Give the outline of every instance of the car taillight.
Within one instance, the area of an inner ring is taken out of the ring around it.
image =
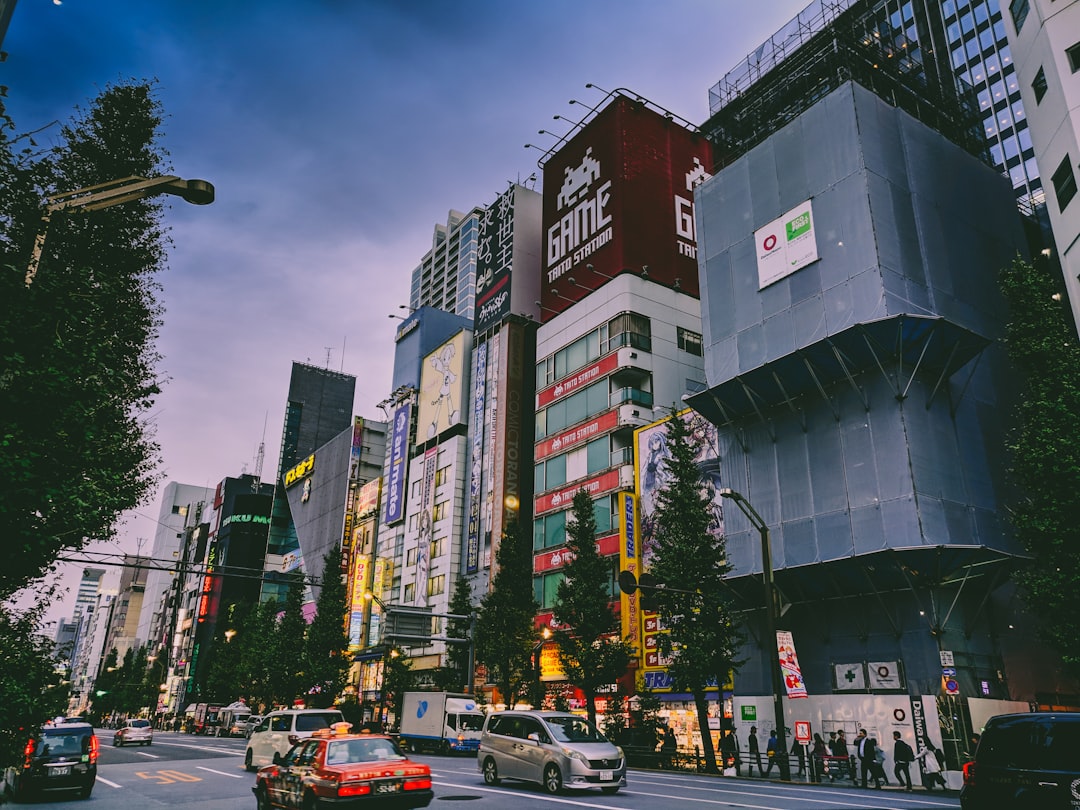
[[[425,790],[431,788],[431,780],[430,776],[408,779],[404,783],[404,791],[415,790]]]
[[[370,794],[372,786],[368,783],[355,783],[353,784],[343,784],[338,786],[337,794],[339,798],[357,796]]]
[[[36,748],[36,741],[32,738],[27,741],[24,751],[24,768],[29,769],[32,764],[33,755]]]
[[[92,764],[96,763],[99,755],[99,742],[96,735],[91,735],[89,739],[89,762]]]
[[[962,769],[963,777],[963,782],[965,786],[972,787],[975,785],[976,764],[973,760],[964,764]]]

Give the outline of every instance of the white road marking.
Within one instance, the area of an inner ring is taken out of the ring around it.
[[[98,775],[95,781],[103,783],[113,788],[121,789],[123,786],[119,784],[106,779]]]
[[[246,777],[241,775],[225,772],[201,766],[196,766],[198,769],[232,778],[242,779]]]
[[[140,751],[136,751],[135,753],[141,756],[154,759],[160,758],[160,756],[158,755]]]

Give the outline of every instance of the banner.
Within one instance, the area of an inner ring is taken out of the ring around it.
[[[862,662],[855,663],[834,665],[835,681],[835,688],[839,691],[866,691],[866,682]]]
[[[792,698],[808,698],[807,690],[803,680],[794,645],[792,633],[788,631],[776,631],[780,666],[786,691],[787,697]]]
[[[868,662],[867,666],[869,677],[869,685],[872,690],[898,690],[903,688],[903,683],[901,679],[899,661],[887,661],[885,662]]]

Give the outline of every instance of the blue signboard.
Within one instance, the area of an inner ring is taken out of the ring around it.
[[[399,522],[404,519],[406,485],[408,468],[407,461],[409,433],[411,418],[411,403],[405,402],[395,411],[391,443],[390,461],[386,486],[386,504],[384,521],[387,525]]]

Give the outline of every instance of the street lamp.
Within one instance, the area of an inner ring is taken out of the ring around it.
[[[192,204],[205,205],[214,202],[215,192],[212,184],[201,179],[184,180],[172,174],[155,178],[133,176],[49,196],[45,213],[42,217],[40,229],[36,236],[25,279],[26,287],[30,286],[38,270],[51,218],[54,213],[73,210],[96,211],[126,202],[158,195],[163,193],[179,196]]]
[[[768,526],[758,513],[743,495],[729,488],[723,488],[718,491],[721,496],[732,500],[760,533],[763,564],[763,578],[766,597],[766,630],[776,722],[777,745],[776,749],[781,779],[790,781],[790,766],[787,755],[783,700],[783,680],[780,664],[776,630],[776,605],[771,557],[771,546]]]

